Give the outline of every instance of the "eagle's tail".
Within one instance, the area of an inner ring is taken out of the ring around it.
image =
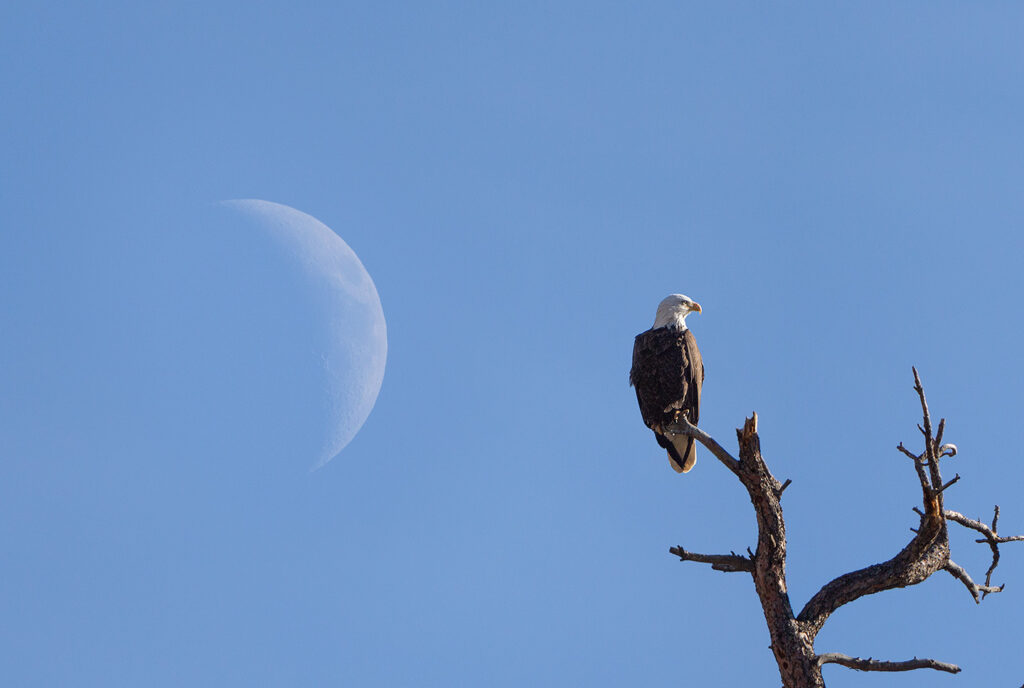
[[[696,459],[696,444],[694,438],[686,435],[678,435],[667,437],[659,435],[659,443],[667,450],[672,468],[678,473],[684,473],[689,471],[694,467]]]

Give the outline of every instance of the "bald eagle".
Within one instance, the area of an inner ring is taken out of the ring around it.
[[[662,300],[657,309],[653,327],[635,337],[630,382],[635,389],[642,417],[645,423],[654,433],[659,445],[667,450],[672,468],[677,472],[689,472],[696,462],[696,450],[694,438],[684,435],[667,435],[662,432],[663,426],[674,422],[680,413],[695,426],[699,419],[699,407],[704,371],[701,355],[692,332],[686,327],[685,318],[692,312],[701,313],[701,306],[685,295],[673,294]]]

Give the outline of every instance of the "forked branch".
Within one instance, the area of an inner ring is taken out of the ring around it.
[[[968,586],[977,603],[981,601],[977,597],[977,590],[982,592],[981,600],[990,593],[1002,591],[1004,586],[991,586],[991,577],[1000,560],[998,545],[1009,542],[1024,541],[1024,535],[1004,537],[997,534],[996,529],[1000,512],[997,504],[994,509],[994,514],[991,527],[978,520],[971,519],[958,512],[950,510],[944,510],[944,517],[948,520],[981,533],[984,537],[975,541],[979,543],[987,543],[990,547],[992,554],[992,562],[986,573],[984,586],[975,586],[974,591]]]

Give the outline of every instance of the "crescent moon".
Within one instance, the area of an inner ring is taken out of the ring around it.
[[[383,380],[387,355],[386,323],[381,302],[374,282],[354,251],[330,228],[312,216],[285,205],[257,199],[224,200],[220,204],[245,216],[267,232],[296,259],[319,293],[326,295],[325,309],[332,345],[321,355],[329,393],[331,427],[322,452],[312,470],[322,467],[341,452],[352,440],[364,424],[376,402]]]

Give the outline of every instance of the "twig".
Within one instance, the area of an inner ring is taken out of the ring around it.
[[[916,462],[922,461],[922,457],[914,454],[905,447],[902,442],[897,446],[897,449]]]
[[[934,493],[936,495],[940,494],[944,491],[949,487],[959,481],[960,477],[959,474],[956,474],[955,477],[946,483]]]
[[[980,585],[976,584],[966,571],[961,567],[951,560],[948,560],[943,568],[952,575],[963,583],[974,599],[976,603],[980,603],[979,592],[986,594],[991,593],[1003,591],[1003,586],[995,587],[988,585]]]
[[[913,460],[915,469],[920,483],[924,490],[930,489],[928,477],[925,471],[925,467],[926,463],[923,459],[923,455],[916,455],[906,448],[902,442],[897,447],[897,449]]]
[[[1024,541],[1024,535],[1019,535],[1015,536],[998,536],[991,539],[983,538],[978,539],[975,541],[979,543],[988,542],[992,542],[996,544],[1001,544],[1011,542]]]
[[[883,661],[870,658],[865,659],[852,657],[839,653],[826,653],[817,656],[818,666],[829,663],[834,663],[861,671],[898,672],[920,669],[931,669],[956,674],[962,670],[957,665],[926,658],[918,658],[902,661]]]

